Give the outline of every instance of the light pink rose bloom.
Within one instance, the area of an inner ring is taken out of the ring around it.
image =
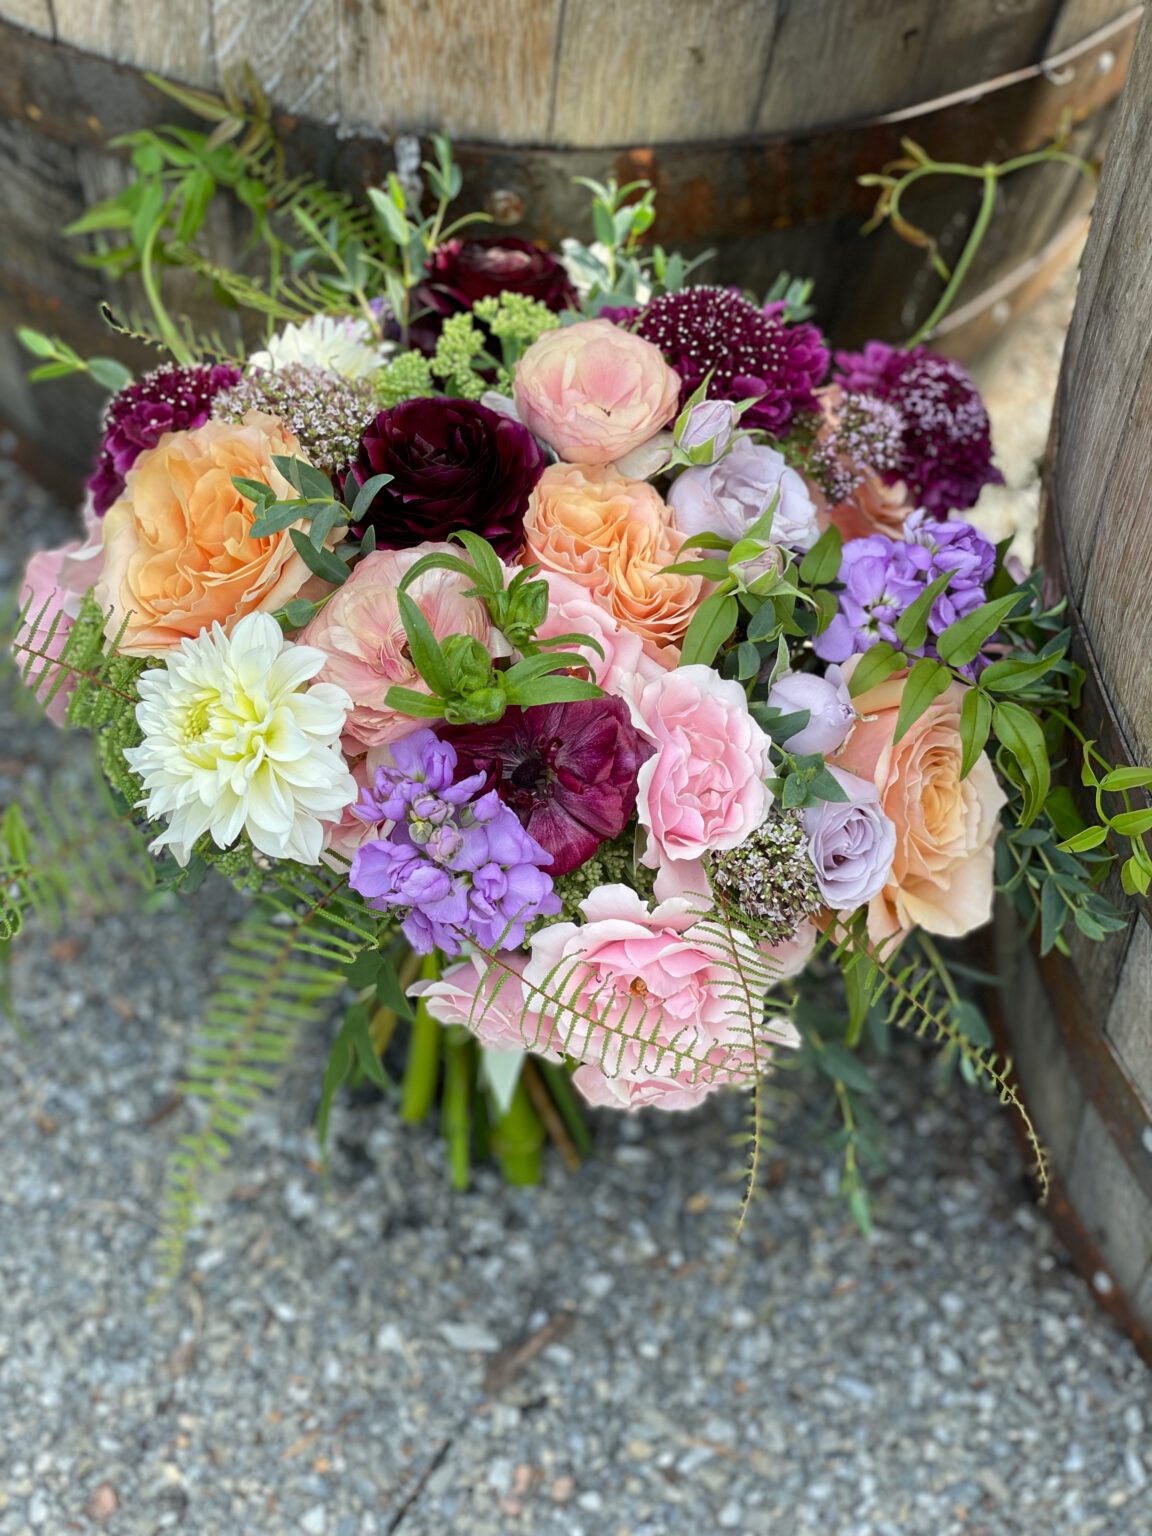
[[[430,721],[405,715],[384,704],[388,689],[394,684],[427,694],[431,691],[412,663],[397,600],[397,589],[405,573],[424,555],[434,551],[461,556],[458,546],[441,543],[425,543],[400,551],[377,550],[364,557],[298,638],[326,653],[328,660],[317,680],[337,684],[348,693],[354,703],[348,718],[344,739],[357,751],[403,738],[428,725]],[[496,654],[508,649],[491,624],[482,600],[462,595],[475,583],[463,574],[438,569],[424,573],[406,589],[424,615],[438,641],[456,633],[474,637]]]
[[[875,784],[883,811],[896,828],[896,846],[889,880],[868,907],[868,932],[874,944],[890,940],[917,926],[946,937],[959,937],[990,920],[994,890],[994,845],[999,829],[999,812],[1007,800],[986,753],[982,753],[965,779],[960,778],[962,751],[959,724],[966,686],[955,681],[907,731],[898,743],[893,740],[907,673],[900,673],[855,697],[854,704],[860,719],[848,740],[831,763]],[[854,656],[842,668],[849,680],[860,658]]]
[[[658,748],[639,771],[637,810],[641,824],[651,836],[643,861],[650,867],[699,859],[706,853],[733,849],[765,822],[773,798],[765,782],[770,773],[769,740],[750,715],[744,690],[737,681],[723,679],[710,667],[697,664],[678,668],[630,693],[629,701],[636,725]]]
[[[34,552],[26,566],[20,594],[20,608],[27,613],[18,638],[22,644],[30,644],[45,649],[48,660],[33,659],[25,681],[43,704],[61,672],[50,663],[61,655],[78,616],[84,595],[95,585],[103,565],[104,552],[99,522],[90,514],[90,507],[85,509],[86,541],[76,540],[58,548]],[[68,700],[74,688],[74,679],[67,674],[45,707],[47,715],[57,725],[65,725]],[[23,652],[15,652],[15,661],[22,674],[29,659]]]
[[[494,969],[485,958],[473,956],[447,968],[438,980],[418,980],[407,989],[410,996],[422,997],[429,1014],[444,1026],[460,1025],[469,1029],[487,1049],[529,1051],[560,1061],[561,1053],[555,1044],[551,1020],[543,1021],[538,1013],[526,1009],[524,988],[521,979],[528,957],[508,951],[500,957],[510,970]]]
[[[540,574],[549,587],[549,603],[547,616],[537,631],[538,640],[569,633],[585,635],[599,642],[604,652],[603,659],[591,648],[585,649],[592,678],[608,695],[621,696],[629,683],[651,681],[673,668],[677,658],[675,651],[647,649],[639,634],[621,624],[610,611],[606,602],[599,601],[587,587],[567,575],[543,570]],[[565,650],[580,649],[570,643]]]
[[[546,332],[525,351],[516,367],[513,394],[520,420],[568,463],[600,465],[612,462],[649,440],[676,415],[681,382],[655,345],[605,320],[588,320]]]
[[[718,1086],[746,1084],[769,1063],[771,1042],[763,1030],[761,972],[751,940],[737,934],[737,961],[747,961],[751,1012],[741,1010],[732,986],[731,953],[712,927],[699,922],[693,902],[673,898],[650,910],[637,892],[622,884],[599,886],[581,904],[584,924],[557,923],[538,931],[531,940],[531,955],[522,975],[526,989],[539,988],[540,1011],[555,1023],[555,1039],[567,1055],[581,1058],[586,1070],[579,1085],[596,1102],[652,1102],[669,1109],[690,1107]],[[597,1074],[620,1084],[609,1088],[597,1080]],[[750,1045],[754,1029],[757,1043],[754,1056]]]

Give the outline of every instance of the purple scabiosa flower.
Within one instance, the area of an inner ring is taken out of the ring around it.
[[[143,451],[156,447],[164,433],[201,427],[209,418],[214,397],[223,389],[240,381],[240,369],[227,365],[174,366],[152,372],[112,396],[105,410],[103,438],[93,473],[88,482],[95,513],[101,517],[123,493],[125,477]]]
[[[682,380],[681,403],[682,407],[709,374],[708,396],[733,400],[758,399],[742,419],[746,427],[763,429],[778,436],[786,435],[794,415],[818,409],[814,393],[828,370],[829,352],[819,331],[810,324],[786,325],[780,317],[782,304],[759,307],[734,289],[702,285],[663,295],[648,306],[634,329],[659,347]]]
[[[949,510],[962,510],[973,505],[983,485],[1003,483],[1003,475],[992,465],[989,422],[983,402],[967,371],[957,361],[931,353],[922,345],[906,350],[871,340],[861,353],[838,352],[835,358],[843,387],[850,392],[864,392],[895,405],[904,419],[899,461],[884,473],[889,483],[902,478],[910,487],[914,500],[942,519]]]
[[[518,948],[524,939],[526,925],[536,917],[556,915],[562,908],[544,868],[552,858],[525,830],[493,790],[482,794],[484,774],[454,780],[458,761],[453,747],[425,729],[392,746],[393,765],[378,768],[373,785],[365,790],[355,812],[368,822],[394,821],[388,837],[363,844],[354,855],[349,878],[351,885],[375,911],[406,909],[401,928],[415,951],[427,954],[437,947],[451,957],[460,953],[462,940],[469,939],[484,949]]]
[[[559,877],[585,863],[602,843],[620,835],[636,807],[638,771],[655,749],[634,727],[627,705],[619,698],[606,697],[593,700],[508,709],[498,723],[483,727],[439,727],[441,738],[452,743],[459,756],[457,773],[482,772],[485,784],[511,809],[534,839],[553,857],[549,872]]]

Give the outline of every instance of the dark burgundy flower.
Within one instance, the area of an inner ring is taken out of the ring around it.
[[[655,749],[633,726],[627,706],[619,698],[605,697],[591,700],[509,709],[498,723],[487,727],[440,726],[437,733],[456,748],[458,777],[483,772],[487,776],[483,792],[494,788],[532,837],[554,857],[548,871],[553,877],[570,872],[589,860],[601,843],[619,836],[635,809],[638,770]]]
[[[561,262],[547,250],[523,238],[507,235],[448,240],[435,249],[426,266],[425,279],[435,307],[444,315],[472,307],[477,300],[507,291],[522,294],[543,304],[556,313],[575,305],[578,296]]]
[[[917,501],[942,520],[950,510],[963,510],[974,504],[983,485],[1004,483],[1002,475],[992,464],[989,420],[981,398],[967,371],[957,361],[930,353],[924,345],[905,350],[871,340],[861,353],[838,352],[835,359],[845,389],[877,397],[896,406],[905,421],[897,463],[883,475],[890,484],[903,478]]]
[[[522,546],[522,524],[529,497],[545,466],[544,454],[529,431],[518,422],[473,401],[427,396],[382,411],[364,432],[354,466],[360,482],[385,472],[394,478],[374,497],[363,523],[374,528],[380,548],[407,548],[427,540],[443,541],[451,531],[467,529],[483,535],[505,559],[516,559]]]
[[[776,303],[761,308],[731,288],[702,285],[663,295],[646,308],[634,330],[659,347],[682,380],[682,406],[711,371],[708,397],[735,400],[760,397],[742,418],[742,426],[785,435],[795,414],[817,410],[814,393],[828,370],[829,352],[820,332],[810,324],[786,325],[780,317],[784,305]]]
[[[95,513],[101,517],[124,490],[125,477],[143,451],[155,447],[164,433],[200,427],[209,419],[213,399],[219,391],[240,381],[240,369],[227,365],[189,365],[160,369],[116,393],[109,402],[104,416],[104,436],[93,473],[88,482]]]
[[[424,279],[412,290],[411,303],[412,318],[407,343],[430,357],[434,352],[446,317],[471,309],[477,300],[505,292],[524,294],[558,313],[577,304],[579,298],[562,264],[550,252],[525,239],[509,235],[447,240],[434,251],[426,266]]]

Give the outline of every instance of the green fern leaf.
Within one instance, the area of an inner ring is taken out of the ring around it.
[[[221,1167],[259,1096],[276,1086],[304,1030],[325,1016],[344,987],[349,964],[378,937],[369,913],[349,892],[344,878],[308,870],[297,877],[283,873],[232,935],[222,972],[206,1010],[204,1024],[194,1043],[182,1092],[203,1102],[200,1128],[183,1136],[170,1161],[159,1245],[159,1289],[167,1288],[179,1276],[202,1182]]]

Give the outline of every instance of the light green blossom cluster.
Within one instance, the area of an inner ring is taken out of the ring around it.
[[[470,313],[465,312],[445,319],[431,366],[433,373],[443,381],[445,392],[464,399],[478,399],[489,386],[476,370],[477,362],[482,368],[489,361],[485,354],[486,340],[483,334],[476,326]]]
[[[375,376],[375,389],[381,406],[387,409],[411,399],[424,397],[434,393],[430,362],[417,351],[407,351],[399,354]]]
[[[541,302],[522,294],[503,292],[499,296],[483,298],[474,304],[473,313],[487,325],[492,334],[501,344],[504,364],[499,370],[499,382],[503,387],[511,384],[515,360],[545,332],[556,329],[559,323],[557,315]]]

